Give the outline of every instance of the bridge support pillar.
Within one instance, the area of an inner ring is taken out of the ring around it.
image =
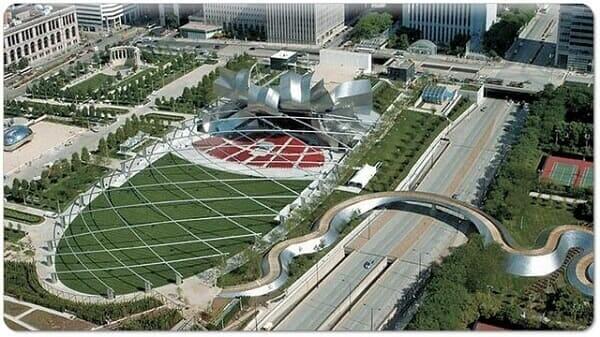
[[[182,284],[182,275],[179,273],[175,273],[175,282],[177,286],[178,284],[178,286]]]
[[[52,266],[53,262],[53,258],[52,255],[46,255],[46,262],[47,266]]]
[[[54,249],[54,241],[52,240],[48,240],[47,243],[47,247],[49,251],[55,250]]]
[[[144,288],[146,293],[151,291],[152,289],[152,284],[148,281],[144,281]]]
[[[56,273],[54,272],[53,271],[50,275],[50,280],[52,283],[56,283],[58,282],[58,278]]]
[[[280,214],[279,219],[280,224],[284,224],[286,220],[286,216],[285,215],[281,215]]]

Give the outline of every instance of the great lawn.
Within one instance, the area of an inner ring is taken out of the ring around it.
[[[275,182],[259,178],[209,169],[192,164],[170,153],[136,175],[120,188],[114,188],[99,196],[71,223],[59,245],[56,263],[60,281],[72,289],[91,294],[106,294],[106,283],[118,294],[144,289],[142,278],[149,280],[156,287],[175,280],[175,270],[185,277],[191,276],[216,265],[254,242],[253,232],[263,236],[278,224],[274,221],[277,212],[293,200],[310,182],[297,180],[282,180]],[[93,273],[82,271],[86,268],[97,269]],[[235,238],[221,239],[232,236],[242,236]],[[242,195],[246,194],[254,198],[247,198]]]

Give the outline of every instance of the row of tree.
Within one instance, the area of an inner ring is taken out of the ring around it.
[[[34,265],[30,263],[17,262],[11,261],[4,261],[4,289],[5,293],[18,299],[62,312],[69,312],[82,319],[99,325],[103,324],[138,313],[146,311],[152,308],[161,306],[163,303],[153,298],[146,298],[129,302],[100,304],[88,304],[67,300],[51,294],[41,287],[38,280]]]
[[[506,254],[498,244],[485,246],[481,235],[470,235],[468,243],[453,250],[451,254],[440,264],[432,266],[431,277],[425,288],[422,304],[408,326],[409,330],[464,330],[478,320],[495,321],[516,327],[528,329],[556,328],[568,322],[570,327],[585,327],[592,323],[593,315],[592,303],[571,287],[563,284],[549,288],[542,292],[524,295],[524,289],[530,284],[523,279],[509,275],[502,267]]]
[[[109,132],[106,137],[99,140],[97,154],[103,157],[110,157],[112,153],[116,152],[121,144],[129,138],[135,136],[140,131],[155,136],[161,136],[166,131],[168,127],[164,125],[163,120],[157,118],[149,117],[142,115],[138,118],[137,115],[133,115],[131,118],[127,118],[124,124],[118,128],[115,132]]]
[[[127,112],[127,110],[115,108],[96,107],[93,105],[80,107],[74,104],[65,105],[26,101],[22,101],[10,100],[5,106],[5,113],[10,116],[19,117],[37,118],[43,115],[47,115],[68,118],[83,125],[86,121],[101,122],[105,123],[114,119],[117,114],[122,114]]]
[[[493,56],[498,56],[503,57],[512,44],[517,39],[521,29],[535,16],[535,5],[516,5],[511,7],[509,11],[503,12],[500,16],[500,20],[492,25],[488,31],[484,33],[483,42],[484,49]]]
[[[517,143],[513,145],[504,163],[499,167],[498,174],[488,190],[484,206],[485,211],[500,221],[513,219],[517,215],[525,213],[530,201],[529,192],[548,188],[544,181],[540,181],[537,170],[539,162],[546,151],[559,150],[566,146],[571,152],[592,154],[593,145],[590,137],[587,142],[585,134],[592,134],[593,125],[575,121],[568,122],[567,118],[572,98],[581,96],[575,93],[579,90],[589,90],[583,86],[562,86],[558,88],[548,85],[539,95],[536,101],[532,103],[522,131]],[[594,111],[591,100],[576,109]],[[567,131],[563,132],[557,130],[572,130],[573,126],[577,131],[567,137]],[[568,187],[570,194],[576,193],[573,188]],[[591,191],[587,190],[583,194],[591,195]]]
[[[359,42],[362,40],[368,39],[376,37],[380,34],[387,30],[391,27],[393,22],[392,17],[389,13],[382,12],[382,13],[372,12],[367,14],[360,18],[349,35],[353,42]]]
[[[29,181],[15,178],[12,183],[12,187],[4,185],[4,195],[8,200],[19,203],[26,203],[49,204],[41,200],[52,198],[47,194],[51,189],[52,185],[69,176],[90,173],[90,165],[93,165],[90,159],[90,154],[87,148],[84,146],[80,156],[77,152],[72,154],[71,160],[67,159],[58,160],[51,166],[41,172],[40,179],[36,179]],[[72,199],[77,193],[79,189],[71,190],[70,189],[59,193],[65,198]],[[64,198],[60,199],[64,202]]]

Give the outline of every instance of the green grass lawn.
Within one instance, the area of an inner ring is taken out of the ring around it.
[[[78,91],[87,91],[96,89],[101,86],[105,86],[113,82],[115,78],[112,76],[101,73],[99,73],[73,86],[72,89]]]
[[[26,233],[21,231],[4,228],[4,240],[8,242],[15,243],[25,236]]]
[[[286,205],[295,199],[295,194],[307,187],[308,181],[290,180],[278,181],[284,186],[257,178],[208,169],[197,166],[167,166],[189,163],[173,155],[166,155],[154,163],[155,168],[147,168],[133,177],[123,187],[110,190],[105,197],[99,196],[86,209],[87,213],[78,216],[65,232],[67,236],[80,234],[84,235],[62,239],[58,247],[57,266],[60,280],[71,288],[84,292],[98,294],[105,293],[105,287],[88,272],[59,273],[84,269],[81,262],[89,268],[109,268],[121,266],[118,259],[128,266],[139,264],[160,262],[160,264],[149,266],[96,271],[95,275],[114,289],[115,293],[125,293],[143,289],[144,283],[134,272],[151,281],[155,287],[174,281],[175,273],[164,262],[215,255],[221,252],[233,255],[254,242],[251,236],[221,240],[217,238],[255,233],[265,234],[277,224],[274,220],[275,214]],[[222,262],[223,256],[204,259],[197,259],[168,263],[186,278]],[[150,245],[165,244],[151,249],[145,247],[110,252],[90,252],[113,248],[118,249],[145,246],[141,239]],[[174,182],[193,182],[177,185],[146,186],[150,184],[167,182],[165,177]],[[221,218],[194,220],[199,218],[218,217],[219,213],[232,218],[238,215],[253,215],[250,217],[225,219]],[[233,199],[241,192],[253,196],[256,200],[244,199]],[[216,198],[202,204],[191,199],[190,194],[195,198]],[[211,175],[223,179],[230,179],[227,183],[211,181]],[[107,209],[111,203],[116,206],[129,206],[115,211]],[[164,222],[131,229],[126,226],[146,224]],[[95,237],[89,234],[89,230],[110,230],[97,233]],[[206,243],[198,242],[197,238],[215,240]],[[181,201],[174,203],[154,204],[158,202]],[[136,185],[140,194],[129,187]],[[143,204],[149,199],[154,205]],[[71,250],[78,255],[69,254]],[[184,244],[178,242],[192,241]]]
[[[397,186],[408,173],[410,169],[433,140],[448,123],[441,117],[409,110],[403,110],[390,131],[377,143],[366,154],[362,162],[374,165],[381,161],[381,165],[377,173],[366,188],[366,192],[378,192],[391,190]]]
[[[44,221],[44,218],[40,216],[16,210],[10,208],[4,207],[4,218],[10,220],[21,222],[30,225],[35,225],[39,224]]]
[[[503,222],[517,243],[526,248],[542,247],[546,242],[545,238],[550,231],[556,227],[563,225],[576,224],[580,221],[575,218],[573,211],[573,207],[564,203],[532,198],[528,202],[520,211],[518,215],[509,220],[504,220]]]

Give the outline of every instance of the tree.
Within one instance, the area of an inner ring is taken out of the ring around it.
[[[508,12],[503,14],[500,20],[491,26],[489,30],[484,34],[483,41],[483,48],[489,52],[493,51],[497,56],[503,56],[517,37],[520,29],[530,21],[535,14],[535,10],[527,8],[513,8]]]
[[[88,163],[90,159],[90,155],[88,150],[87,147],[83,147],[82,149],[81,156],[81,161],[85,163]]]
[[[82,164],[78,153],[76,152],[72,154],[71,161],[71,165],[72,171],[76,172],[77,171],[82,167]]]
[[[20,179],[15,178],[13,181],[11,195],[14,200],[20,200],[21,194],[21,184],[19,180]]]
[[[98,151],[100,155],[105,157],[108,156],[109,152],[108,146],[107,145],[107,141],[103,138],[102,137],[99,141],[98,147]]]
[[[42,171],[41,176],[41,181],[40,181],[42,189],[47,189],[50,183],[50,177],[49,170],[46,169]]]
[[[350,32],[350,37],[354,42],[358,42],[365,39],[369,39],[374,37],[383,32],[391,27],[392,23],[392,16],[388,13],[377,13],[373,12],[367,14],[360,18],[354,27],[351,33]]]
[[[409,39],[407,34],[401,34],[398,39],[397,44],[397,48],[399,49],[406,50],[410,46]]]
[[[467,34],[460,34],[460,33],[455,35],[451,41],[450,40],[448,54],[453,55],[461,55],[465,53],[466,51],[466,45],[470,38],[471,37]]]

